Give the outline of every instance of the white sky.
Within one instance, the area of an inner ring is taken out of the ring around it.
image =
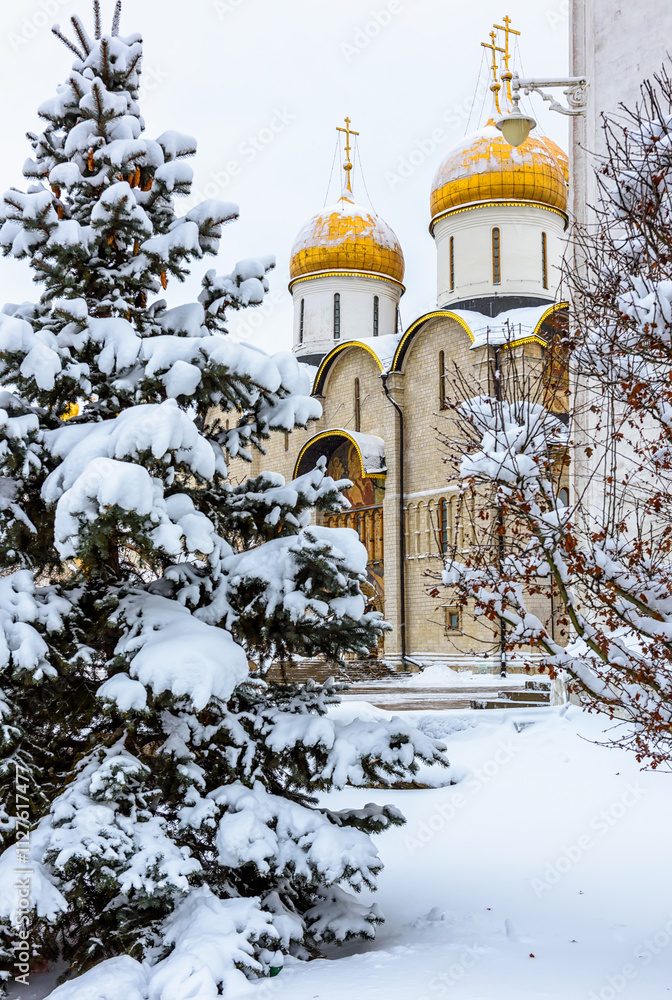
[[[406,256],[406,290],[401,307],[404,327],[436,304],[435,247],[428,232],[430,184],[440,161],[465,133],[488,32],[507,12],[521,35],[519,73],[546,77],[567,74],[568,0],[481,0],[460,3],[434,0],[125,0],[121,34],[141,31],[145,42],[143,111],[149,137],[171,128],[196,136],[200,152],[193,161],[196,191],[239,204],[241,219],[227,227],[218,259],[206,258],[185,285],[168,287],[170,304],[197,297],[202,272],[213,266],[226,273],[239,258],[271,253],[277,256],[277,269],[271,276],[272,300],[259,315],[241,314],[239,332],[267,350],[291,347],[292,305],[286,286],[289,252],[302,223],[323,208],[334,157],[336,128],[347,114],[361,135],[358,143],[370,203],[358,169],[354,176],[355,200],[373,207],[396,232]],[[67,75],[72,56],[48,30],[55,21],[65,27],[74,11],[91,21],[89,0],[19,0],[0,5],[0,72],[4,94],[3,153],[0,163],[0,190],[24,186],[20,168],[30,152],[24,132],[41,128],[35,110]],[[37,298],[27,263],[0,258],[0,302]],[[567,149],[567,120],[535,97],[530,107],[544,132]],[[483,124],[482,101],[479,93],[468,130]],[[328,203],[341,193],[335,168]],[[101,0],[109,26],[113,1]],[[435,148],[431,150],[432,132],[442,130]],[[375,14],[388,23],[376,32]]]

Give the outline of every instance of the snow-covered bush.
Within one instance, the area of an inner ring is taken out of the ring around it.
[[[208,200],[179,218],[173,199],[190,191],[195,140],[174,131],[146,139],[138,102],[142,49],[140,36],[120,36],[118,2],[111,35],[103,35],[98,1],[94,3],[95,37],[73,16],[74,41],[57,32],[76,56],[71,73],[39,113],[46,123],[23,170],[30,187],[4,195],[0,241],[5,253],[27,258],[43,290],[38,302],[4,306],[0,318],[0,558],[8,572],[0,581],[0,949],[5,956],[19,927],[29,932],[33,959],[65,958],[85,978],[68,983],[62,996],[85,997],[109,988],[116,998],[218,996],[239,979],[277,972],[286,953],[308,957],[325,943],[372,935],[380,914],[353,894],[375,884],[380,862],[369,835],[403,821],[396,809],[374,805],[336,813],[318,804],[318,793],[348,784],[384,786],[415,772],[418,760],[442,760],[442,746],[401,722],[347,724],[327,715],[337,697],[334,685],[281,688],[265,684],[263,667],[275,656],[366,652],[385,627],[377,614],[366,614],[361,591],[367,556],[354,531],[310,526],[310,511],[343,509],[343,486],[326,477],[324,464],[291,484],[268,472],[235,487],[227,481],[227,460],[247,456],[274,430],[289,431],[320,415],[305,369],[289,354],[270,356],[226,336],[226,312],[263,302],[271,258],[244,261],[224,277],[207,272],[199,301],[169,308],[158,295],[187,274],[191,261],[217,253],[223,225],[237,216],[236,206]],[[27,871],[27,890],[17,900],[17,871]]]
[[[565,277],[572,289],[572,327],[566,339],[572,387],[569,454],[574,467],[574,493],[570,507],[559,502],[558,456],[562,448],[557,420],[545,410],[545,387],[536,400],[530,383],[502,384],[501,399],[462,398],[453,409],[466,447],[460,467],[464,485],[489,498],[489,511],[506,529],[506,542],[499,547],[477,544],[466,561],[454,555],[443,579],[484,614],[504,624],[510,649],[531,642],[543,649],[550,673],[566,670],[587,703],[637,726],[624,730],[638,757],[655,767],[672,763],[672,210],[672,80],[666,71],[643,85],[640,105],[604,122],[605,155],[597,173],[601,195],[596,224],[574,234],[573,254],[568,257]],[[529,597],[542,582],[553,585],[559,624],[573,633],[568,645],[531,611]],[[618,727],[609,734],[619,740]]]

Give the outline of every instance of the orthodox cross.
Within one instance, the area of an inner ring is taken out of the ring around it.
[[[504,49],[496,45],[496,34],[494,30],[490,32],[491,43],[480,43],[485,48],[491,50],[492,54],[492,64],[491,68],[493,76],[493,83],[490,89],[494,95],[495,105],[498,113],[501,114],[501,109],[499,103],[499,92],[501,88],[498,79],[497,52],[504,53]]]
[[[353,166],[351,159],[351,153],[350,136],[358,136],[359,133],[350,129],[351,118],[345,117],[346,128],[337,127],[337,131],[342,132],[346,135],[346,163],[342,166],[346,173],[346,188],[348,192],[352,193],[351,180],[350,176]]]
[[[520,36],[521,32],[511,28],[510,29],[511,19],[508,15],[503,16],[504,25],[495,24],[494,28],[505,32],[504,60],[505,70],[508,75],[509,71],[509,61],[511,54],[509,44],[509,36],[512,35]],[[512,102],[511,85],[511,79],[507,76],[506,80],[508,101]]]

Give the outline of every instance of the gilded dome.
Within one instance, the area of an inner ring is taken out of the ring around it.
[[[438,170],[432,185],[430,205],[432,219],[453,208],[469,203],[499,199],[536,202],[565,212],[567,208],[567,184],[559,149],[550,139],[530,137],[519,147],[511,147],[493,123],[489,122],[485,127],[467,137],[447,155]]]
[[[335,206],[328,207],[308,221],[297,236],[291,251],[290,268],[290,281],[305,275],[326,271],[361,271],[383,275],[399,282],[403,280],[405,267],[403,254],[398,239],[390,227],[378,216],[353,202],[349,196],[344,195]]]
[[[560,146],[547,136],[542,136],[541,139],[555,157],[557,160],[561,168],[567,184],[569,184],[569,157]]]

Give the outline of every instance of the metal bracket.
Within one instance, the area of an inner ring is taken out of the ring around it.
[[[517,74],[513,73],[511,83],[511,87],[514,94],[518,94],[521,90],[527,95],[533,92],[538,93],[544,101],[549,103],[551,109],[565,115],[574,116],[586,113],[588,79],[584,77],[572,77],[556,79],[547,79],[519,78]],[[564,106],[550,94],[546,93],[543,88],[558,88],[562,87],[567,100],[568,107]]]

